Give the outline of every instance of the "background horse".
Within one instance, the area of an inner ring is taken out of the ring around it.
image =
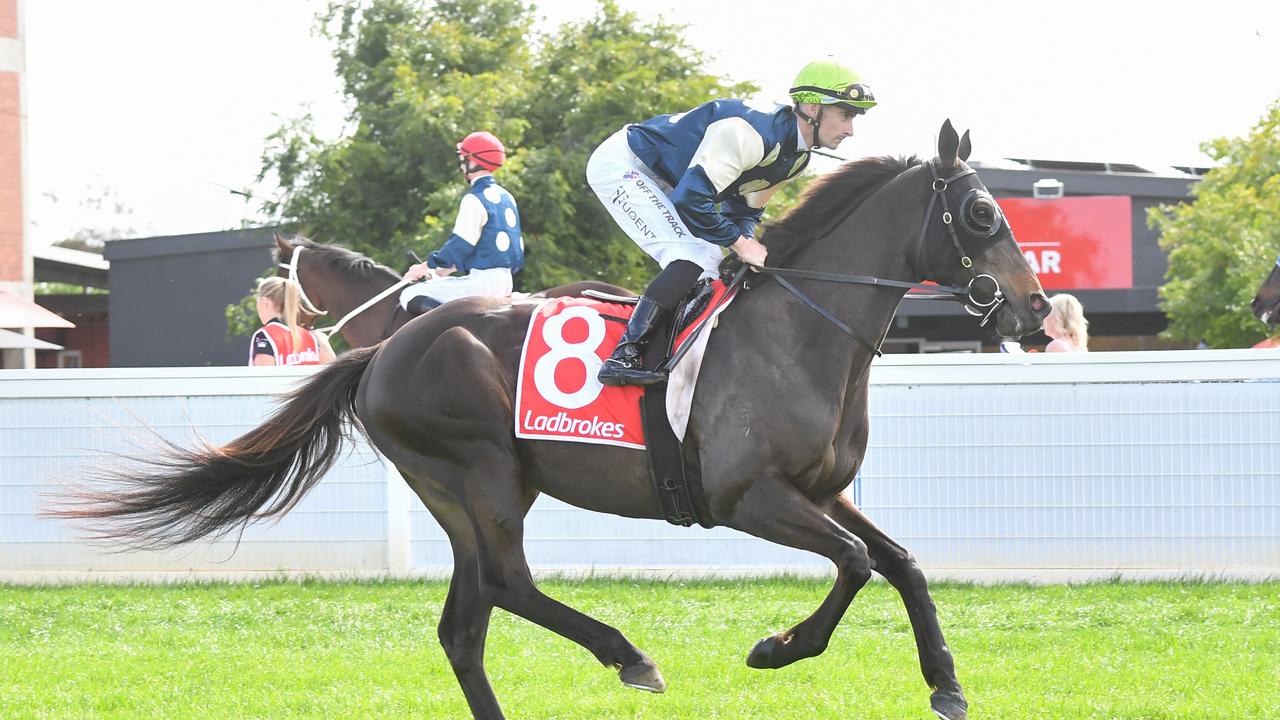
[[[222,448],[191,451],[113,475],[120,491],[96,494],[61,515],[107,521],[99,533],[148,548],[187,542],[286,512],[325,474],[339,452],[347,423],[359,422],[375,446],[393,462],[450,538],[455,564],[439,627],[439,639],[475,718],[503,718],[483,667],[484,643],[493,607],[501,607],[582,645],[629,686],[660,693],[666,684],[654,663],[618,631],[545,595],[534,585],[523,550],[523,518],[540,492],[586,509],[631,517],[663,519],[642,451],[612,446],[516,439],[512,407],[521,346],[536,302],[470,298],[454,301],[414,320],[381,345],[350,351],[306,381],[267,422]],[[868,437],[868,377],[874,349],[837,332],[831,320],[788,293],[781,281],[764,278],[726,309],[710,339],[683,446],[688,466],[700,475],[708,521],[829,558],[838,571],[832,588],[813,615],[755,645],[746,659],[751,668],[778,668],[823,652],[845,610],[875,570],[900,592],[912,625],[933,712],[949,720],[966,718],[967,705],[925,581],[913,556],[873,524],[844,492],[860,466]],[[817,181],[800,205],[766,234],[771,260],[800,270],[871,274],[890,280],[996,284],[982,301],[1001,336],[1017,336],[1037,330],[1050,306],[995,203],[968,166],[969,138],[960,139],[949,121],[943,124],[935,160],[876,158],[853,162]],[[866,338],[883,338],[905,291],[898,287],[804,283],[813,302]]]
[[[314,315],[329,314],[336,323],[350,312],[402,280],[401,276],[390,268],[360,254],[337,245],[315,243],[304,238],[288,240],[277,234],[275,238],[277,247],[278,276],[295,279],[302,288],[304,311]],[[399,289],[347,320],[339,331],[351,347],[367,347],[384,340],[410,320],[411,316],[398,305]],[[634,296],[633,291],[603,282],[585,281],[556,287],[536,293],[532,297],[580,296],[584,290],[591,289],[615,295]]]
[[[1280,322],[1280,258],[1277,258],[1276,263],[1267,277],[1259,288],[1251,302],[1251,306],[1254,316],[1269,327],[1273,327]]]

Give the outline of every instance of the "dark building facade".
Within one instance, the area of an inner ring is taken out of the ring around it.
[[[1155,337],[1167,325],[1158,305],[1157,288],[1163,284],[1168,261],[1159,246],[1159,233],[1146,225],[1149,208],[1191,200],[1191,189],[1204,170],[1195,168],[1167,168],[1154,172],[1133,165],[1017,160],[994,164],[972,163],[985,185],[997,197],[1018,241],[1049,295],[1066,291],[1081,299],[1089,324],[1091,350],[1149,349],[1179,347]],[[924,302],[905,299],[884,346],[887,352],[973,351],[996,349],[997,339],[952,303]],[[1038,198],[1033,188],[1039,183],[1050,191],[1059,188],[1060,198]],[[1026,347],[1042,347],[1049,340],[1040,333],[1022,339]]]
[[[273,227],[186,235],[116,240],[107,243],[104,255],[110,262],[110,355],[112,367],[230,366],[247,364],[248,337],[228,338],[225,310],[254,289],[256,280],[273,262]]]

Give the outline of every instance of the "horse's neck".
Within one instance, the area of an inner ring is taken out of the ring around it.
[[[913,264],[924,216],[926,199],[917,186],[917,167],[907,170],[863,201],[857,209],[832,230],[812,239],[794,253],[787,263],[789,267],[845,274],[869,275],[885,279],[918,282],[920,278]]]
[[[912,173],[909,169],[868,198],[833,230],[813,239],[794,253],[787,263],[788,267],[850,275],[868,275],[883,279],[917,282],[921,279],[913,265],[925,208]],[[818,281],[803,283],[803,291],[873,343],[879,342],[886,332],[905,291],[888,287]],[[805,322],[826,323],[832,332],[839,334],[839,329],[815,312],[810,311]],[[870,362],[870,355],[859,345],[858,349]]]
[[[350,312],[397,283],[399,279],[379,274],[369,277],[332,277],[325,280],[326,293],[325,297],[327,308],[333,323],[339,322]],[[342,334],[353,347],[373,345],[385,338],[391,329],[390,325],[398,302],[397,293],[392,294],[353,317],[342,327]]]

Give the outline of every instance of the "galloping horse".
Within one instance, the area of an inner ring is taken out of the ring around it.
[[[701,477],[708,521],[829,558],[838,571],[832,588],[814,613],[785,631],[759,641],[746,658],[752,668],[779,668],[823,652],[852,599],[876,570],[900,592],[911,622],[933,712],[948,720],[967,718],[967,705],[922,572],[911,554],[880,530],[844,493],[861,464],[868,437],[868,376],[875,349],[835,331],[837,320],[864,338],[883,338],[906,290],[898,286],[809,282],[820,276],[859,271],[892,281],[930,280],[969,288],[968,304],[983,307],[1001,336],[1018,336],[1038,329],[1050,306],[995,203],[966,161],[971,147],[947,122],[942,126],[936,159],[873,158],[850,163],[817,182],[798,208],[768,231],[769,261],[808,273],[808,304],[790,295],[783,278],[758,277],[723,314],[709,342],[683,446],[686,461]],[[438,635],[475,718],[503,718],[482,663],[491,610],[497,606],[580,643],[628,686],[660,693],[666,684],[654,663],[618,631],[543,594],[533,583],[522,546],[524,517],[540,492],[589,510],[657,520],[665,515],[651,484],[643,452],[614,446],[516,439],[512,413],[517,363],[535,302],[472,298],[451,302],[414,320],[382,344],[349,352],[297,388],[270,420],[222,448],[189,451],[155,461],[149,470],[116,473],[121,492],[95,494],[62,516],[107,520],[103,534],[146,548],[184,543],[286,512],[323,476],[339,452],[347,423],[359,423],[377,448],[393,462],[451,539],[455,563]]]
[[[398,305],[398,287],[402,278],[391,269],[355,252],[336,245],[320,244],[300,237],[290,241],[277,234],[275,238],[277,246],[278,276],[297,281],[302,289],[303,310],[313,315],[329,314],[338,325],[338,330],[352,348],[368,347],[384,340],[410,320],[411,316]],[[615,295],[634,296],[633,292],[620,286],[594,281],[585,281],[547,289],[531,296],[542,298],[580,295],[587,289]]]
[[[1251,302],[1251,306],[1254,316],[1269,327],[1273,327],[1280,322],[1280,279],[1280,258],[1277,258],[1276,263],[1267,277],[1257,291]]]

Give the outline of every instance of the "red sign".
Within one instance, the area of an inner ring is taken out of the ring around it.
[[[1132,287],[1132,210],[1130,196],[1081,196],[1047,200],[1024,198],[999,198],[998,202],[1008,221],[1016,239],[1044,288],[1049,289],[1107,289]]]
[[[642,389],[634,386],[605,388],[596,377],[603,360],[611,353],[623,332],[631,307],[605,304],[588,298],[557,298],[543,303],[532,315],[521,360],[517,386],[515,421],[516,437],[616,445],[641,449],[645,447],[639,405]],[[621,322],[605,318],[605,314],[619,316]]]

